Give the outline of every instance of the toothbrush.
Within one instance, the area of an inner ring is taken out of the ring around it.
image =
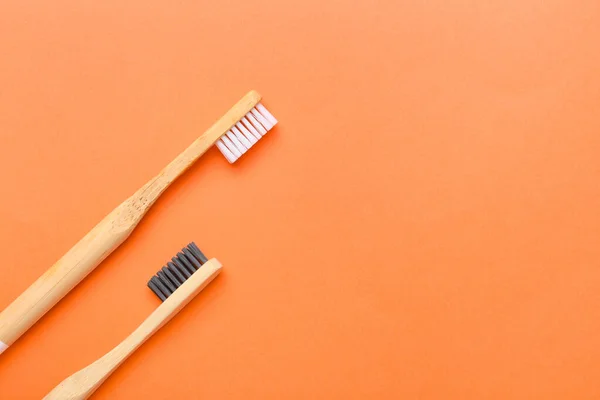
[[[131,354],[175,315],[220,273],[221,265],[215,258],[208,260],[196,245],[192,242],[179,253],[149,281],[148,285],[152,290],[163,302],[138,328],[116,347],[99,359],[66,379],[53,389],[43,400],[81,400],[86,399],[94,393],[98,388]]]
[[[257,91],[250,91],[223,116],[207,130],[158,174],[110,213],[59,260],[7,307],[0,315],[0,354],[10,346],[111,253],[124,242],[157,199],[170,185],[214,144],[231,164],[238,159],[278,122],[260,102],[261,96]]]

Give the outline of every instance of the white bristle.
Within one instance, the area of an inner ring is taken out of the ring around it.
[[[247,149],[238,139],[231,131],[228,131],[227,136],[233,143],[241,154],[244,154],[247,150]]]
[[[261,136],[267,133],[267,131],[256,119],[251,113],[248,113],[247,116],[248,119],[255,128],[260,132]]]
[[[222,136],[221,139],[223,142],[232,153],[238,158],[242,155],[242,154],[231,141],[227,136]]]
[[[242,121],[247,128],[252,134],[258,140],[262,137],[260,133],[254,127],[246,117],[244,117],[243,116]]]
[[[236,123],[235,128],[239,129],[246,138],[250,141],[251,145],[255,144],[258,140],[251,133],[241,122],[237,122],[239,123]]]
[[[256,106],[256,109],[270,122],[272,126],[276,125],[278,121],[277,120],[262,104],[258,103]]]
[[[248,149],[252,146],[252,144],[239,130],[236,126],[233,126],[230,131],[234,133],[237,139]]]
[[[252,115],[265,127],[267,131],[271,129],[273,127],[267,119],[263,116],[262,116],[255,108],[251,110]]]
[[[250,148],[278,122],[273,116],[262,104],[259,103],[216,142],[217,147],[230,163],[234,163],[243,154]]]
[[[216,145],[229,162],[232,163],[236,161],[237,157],[232,153],[231,152],[222,141],[220,138],[218,141],[217,139]]]

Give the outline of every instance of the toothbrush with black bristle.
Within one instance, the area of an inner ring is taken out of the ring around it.
[[[96,361],[64,380],[47,395],[43,400],[80,400],[87,399],[131,354],[174,316],[218,275],[223,267],[216,258],[208,259],[193,242],[184,248],[154,276],[148,281],[148,286],[162,302],[154,312],[131,334],[112,350]]]

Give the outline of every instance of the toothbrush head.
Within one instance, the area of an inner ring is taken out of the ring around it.
[[[260,95],[253,91],[246,96],[256,95],[255,105],[243,116],[232,125],[228,131],[215,142],[216,146],[230,163],[234,163],[265,135],[269,131],[277,124],[277,120],[260,102]]]
[[[208,261],[206,257],[193,241],[185,247],[148,281],[148,286],[163,302],[178,288]]]

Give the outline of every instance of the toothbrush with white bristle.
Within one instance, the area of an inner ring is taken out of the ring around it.
[[[278,122],[260,102],[261,96],[257,91],[250,91],[217,121],[159,173],[109,214],[60,259],[5,309],[0,314],[0,354],[11,345],[121,244],[125,241],[146,213],[164,191],[186,170],[214,144],[216,145],[230,163],[234,162],[268,132]]]

